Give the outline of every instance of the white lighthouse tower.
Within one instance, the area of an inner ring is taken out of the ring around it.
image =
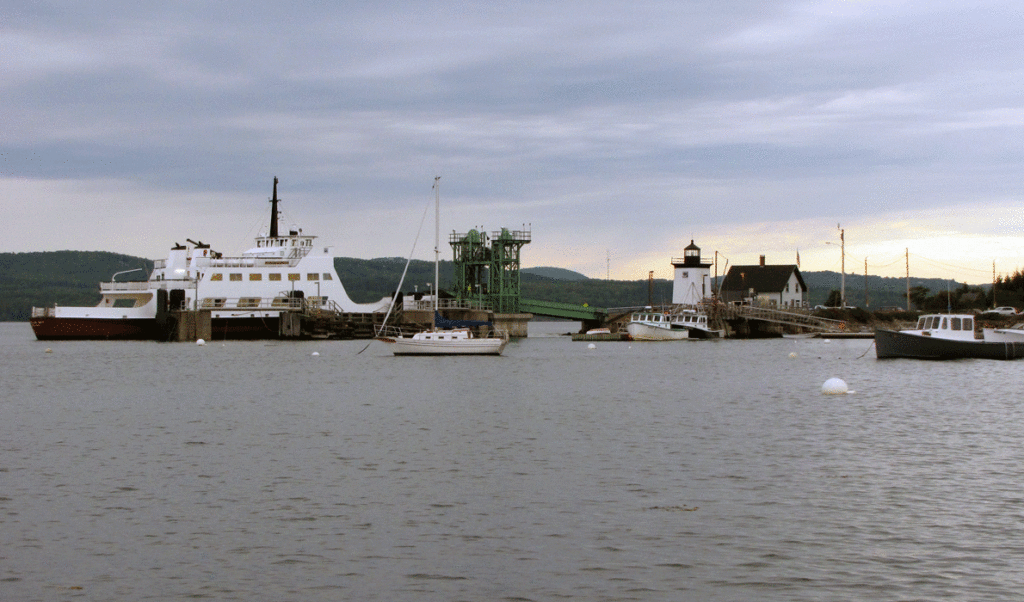
[[[674,276],[672,304],[695,305],[711,295],[712,286],[710,272],[711,262],[702,262],[701,257],[701,250],[692,241],[684,250],[684,258],[672,258],[671,262],[674,267]]]

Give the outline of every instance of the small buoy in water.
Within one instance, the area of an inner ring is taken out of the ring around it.
[[[831,342],[831,340],[829,339],[824,339],[824,343],[826,344],[830,344]]]
[[[836,395],[841,395],[849,393],[848,386],[846,382],[839,378],[829,378],[822,386],[821,390],[823,394]]]
[[[196,341],[196,343],[197,345],[202,346],[206,344],[205,340],[201,338]]]
[[[789,355],[789,358],[797,358],[798,356],[799,355],[795,352],[791,352]]]
[[[49,354],[52,353],[52,349],[51,348],[47,348],[45,351],[45,353]]]
[[[594,343],[590,343],[589,345],[588,343],[588,349],[596,349],[596,345]]]
[[[311,352],[313,353],[310,355],[315,357],[320,355],[319,352],[313,351],[315,352]]]

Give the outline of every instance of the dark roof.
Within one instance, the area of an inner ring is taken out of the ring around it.
[[[802,289],[808,290],[797,267],[794,263],[793,265],[759,265],[731,266],[722,283],[721,290],[726,291],[740,291],[745,292],[752,288],[758,293],[771,293],[783,291],[791,275],[795,272]]]

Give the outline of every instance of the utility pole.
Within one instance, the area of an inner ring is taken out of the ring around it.
[[[716,249],[715,254],[714,264],[715,270],[715,276],[713,288],[713,296],[716,300],[718,296],[718,252]]]
[[[908,313],[911,309],[910,292],[909,267],[909,248],[906,248],[905,252],[906,254],[906,287],[907,309]]]
[[[993,260],[993,275],[992,298],[993,300],[992,305],[993,309],[998,305],[996,299],[996,275],[995,260]]]
[[[870,307],[868,293],[868,275],[867,256],[864,262],[864,271],[865,293],[864,297],[865,299],[865,309],[868,309]]]
[[[841,258],[841,307],[846,308],[845,281],[845,242],[844,231],[838,223],[836,228],[839,229],[840,234]],[[826,242],[826,244],[835,244],[831,242]]]

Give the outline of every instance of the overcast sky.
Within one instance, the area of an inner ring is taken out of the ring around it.
[[[241,252],[268,222],[272,177],[279,176],[285,221],[335,246],[335,255],[366,258],[409,255],[436,175],[441,175],[442,232],[529,227],[533,241],[524,250],[524,266],[550,265],[620,280],[671,276],[670,258],[680,256],[691,239],[720,264],[794,263],[799,250],[802,270],[840,270],[839,225],[846,231],[846,271],[902,277],[909,251],[911,275],[984,282],[1024,266],[1024,6],[1018,1],[895,0],[584,2],[137,2],[54,2],[3,0],[0,23],[0,175],[4,209],[0,251],[106,250],[159,259],[175,241],[202,240],[227,255]],[[432,259],[433,227],[430,214],[414,256]]]

